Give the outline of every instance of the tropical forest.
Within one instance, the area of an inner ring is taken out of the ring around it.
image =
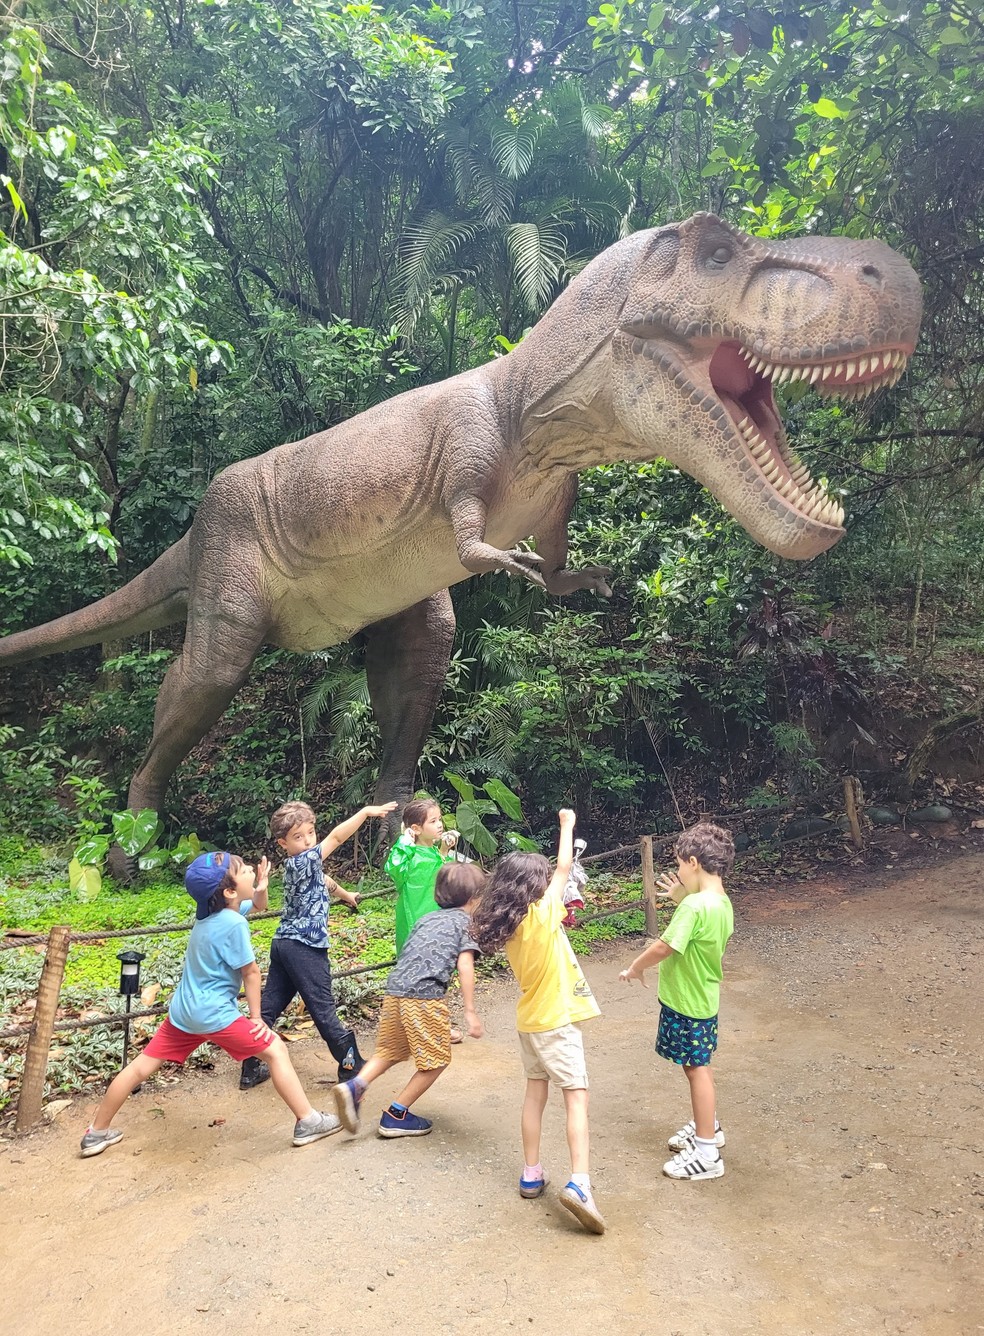
[[[785,838],[819,837],[808,856],[847,860],[878,830],[901,845],[970,826],[984,808],[984,523],[984,15],[970,0],[799,0],[779,9],[750,0],[464,0],[341,4],[294,0],[9,0],[0,42],[0,636],[43,625],[118,590],[186,534],[207,487],[226,468],[392,404],[401,394],[513,356],[550,306],[601,251],[634,233],[709,213],[770,244],[797,237],[877,238],[907,258],[921,279],[924,305],[920,338],[898,384],[853,400],[821,398],[805,378],[778,381],[775,399],[799,457],[845,513],[845,537],[812,561],[784,560],[765,549],[691,476],[661,457],[585,468],[570,523],[571,567],[606,566],[611,598],[585,589],[561,596],[499,570],[452,587],[457,629],[447,681],[415,775],[416,790],[436,798],[469,855],[488,864],[509,847],[553,851],[557,808],[572,807],[590,854],[666,837],[703,816],[731,821],[741,849],[775,867]],[[150,742],[158,690],[185,634],[183,623],[6,667],[0,676],[0,925],[34,943],[0,954],[0,1104],[16,1099],[46,934],[57,923],[81,934],[188,922],[183,867],[205,848],[274,856],[268,817],[286,799],[310,802],[325,830],[374,799],[381,744],[368,693],[363,637],[302,654],[263,645],[244,688],[175,773],[163,811],[127,811],[127,786]],[[392,832],[376,821],[339,855],[336,877],[379,897],[340,922],[333,950],[344,964],[390,960],[392,911],[381,869]],[[70,953],[57,1015],[64,1020],[116,1005],[119,938]],[[114,1069],[119,1030],[56,1035],[46,1090],[54,1095]],[[184,938],[121,939],[144,950],[145,1009],[161,1005],[179,975]],[[591,905],[611,908],[639,896],[639,861],[596,865]],[[642,924],[637,910],[596,925],[595,937]],[[118,877],[111,851],[122,844],[133,875]],[[232,514],[225,539],[234,554],[244,532]]]

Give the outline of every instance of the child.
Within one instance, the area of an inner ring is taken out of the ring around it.
[[[662,938],[648,946],[619,977],[624,983],[637,978],[645,987],[645,969],[659,962],[658,995],[661,1006],[655,1052],[682,1067],[689,1082],[693,1118],[669,1139],[668,1146],[678,1153],[663,1166],[663,1174],[676,1179],[711,1179],[724,1175],[724,1163],[719,1152],[726,1139],[717,1118],[711,1058],[717,1046],[719,996],[723,956],[734,926],[733,909],[721,880],[733,867],[736,852],[730,831],[708,823],[699,823],[682,834],[675,844],[678,874],[666,874],[658,884],[678,905]]]
[[[304,802],[290,802],[279,807],[271,819],[271,834],[286,855],[284,866],[284,903],[281,919],[271,943],[270,964],[262,997],[261,1016],[270,1027],[299,993],[318,1030],[338,1064],[338,1080],[344,1080],[359,1070],[363,1062],[353,1030],[342,1023],[337,1014],[328,955],[329,937],[327,921],[330,901],[329,887],[333,887],[338,898],[355,909],[360,897],[339,887],[324,874],[323,860],[357,831],[369,817],[384,817],[397,808],[396,802],[364,808],[334,828],[324,840],[318,841],[313,810]],[[254,1058],[243,1063],[239,1088],[249,1089],[266,1080],[270,1073],[264,1064]]]
[[[478,948],[471,936],[470,918],[485,885],[485,873],[474,863],[449,863],[438,870],[434,891],[438,910],[424,915],[415,924],[387,981],[375,1053],[355,1077],[336,1086],[333,1093],[341,1123],[353,1134],[359,1127],[359,1105],[368,1085],[392,1066],[413,1056],[416,1072],[398,1096],[382,1114],[377,1133],[385,1139],[427,1135],[432,1129],[432,1122],[409,1111],[411,1107],[447,1067],[451,1059],[451,1034],[449,1009],[445,997],[452,972],[457,967],[469,1036],[480,1039],[484,1030],[474,1008],[474,955]]]
[[[540,854],[512,853],[498,861],[473,921],[474,938],[486,954],[503,947],[522,991],[517,1008],[517,1027],[527,1083],[521,1123],[525,1163],[518,1187],[523,1198],[539,1198],[549,1182],[540,1162],[541,1126],[551,1080],[563,1090],[572,1173],[558,1200],[586,1229],[601,1235],[606,1226],[592,1196],[589,1173],[588,1082],[580,1023],[601,1014],[561,925],[566,914],[563,897],[573,860],[572,835],[576,817],[572,810],[559,812],[560,836],[556,867],[551,877],[549,861]]]
[[[305,1096],[283,1043],[260,1018],[260,978],[244,917],[239,913],[241,904],[252,897],[256,879],[254,868],[228,852],[201,854],[190,864],[185,877],[186,888],[197,904],[196,921],[190,935],[181,977],[172,999],[168,1015],[142,1053],[114,1078],[81,1142],[81,1157],[96,1156],[121,1139],[124,1133],[110,1124],[132,1090],[158,1071],[165,1061],[183,1063],[203,1042],[215,1043],[236,1060],[262,1053],[268,1063],[276,1090],[295,1116],[293,1145],[302,1146],[341,1130],[336,1116],[315,1111]],[[245,991],[250,1019],[239,1014],[237,999],[241,983]],[[266,878],[264,870],[255,891],[263,894]]]
[[[456,832],[445,832],[440,806],[431,799],[413,800],[402,813],[403,834],[390,851],[384,869],[397,886],[396,919],[396,949],[399,956],[412,928],[420,918],[438,908],[434,893],[436,877],[442,865],[448,861],[457,838]]]

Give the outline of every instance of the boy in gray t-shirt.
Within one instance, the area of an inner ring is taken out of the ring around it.
[[[410,1106],[428,1089],[451,1061],[451,1025],[446,993],[452,974],[457,967],[467,1030],[471,1037],[480,1038],[485,1032],[474,1008],[474,957],[479,949],[472,937],[470,915],[479,901],[486,875],[476,864],[453,862],[439,868],[434,894],[439,909],[420,918],[412,929],[387,980],[375,1052],[355,1077],[336,1086],[333,1092],[340,1119],[347,1130],[354,1133],[360,1126],[359,1106],[368,1085],[393,1065],[412,1058],[417,1071],[381,1117],[377,1133],[386,1139],[427,1135],[432,1129],[432,1122],[410,1112]]]

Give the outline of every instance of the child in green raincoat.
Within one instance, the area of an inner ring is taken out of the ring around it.
[[[434,891],[438,871],[452,856],[451,852],[457,840],[457,831],[445,832],[440,806],[431,799],[413,800],[401,814],[404,832],[390,852],[385,864],[385,870],[397,887],[396,922],[396,948],[399,953],[416,922],[424,915],[438,909]]]

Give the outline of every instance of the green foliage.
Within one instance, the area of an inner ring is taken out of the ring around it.
[[[478,798],[473,783],[450,771],[444,771],[444,777],[460,796],[455,812],[455,823],[463,838],[481,857],[493,858],[499,850],[499,842],[486,823],[485,818],[506,816],[513,821],[525,821],[519,797],[499,779],[493,777],[482,786],[488,797],[484,799]],[[538,844],[511,830],[502,836],[508,846],[515,849],[538,849]]]

